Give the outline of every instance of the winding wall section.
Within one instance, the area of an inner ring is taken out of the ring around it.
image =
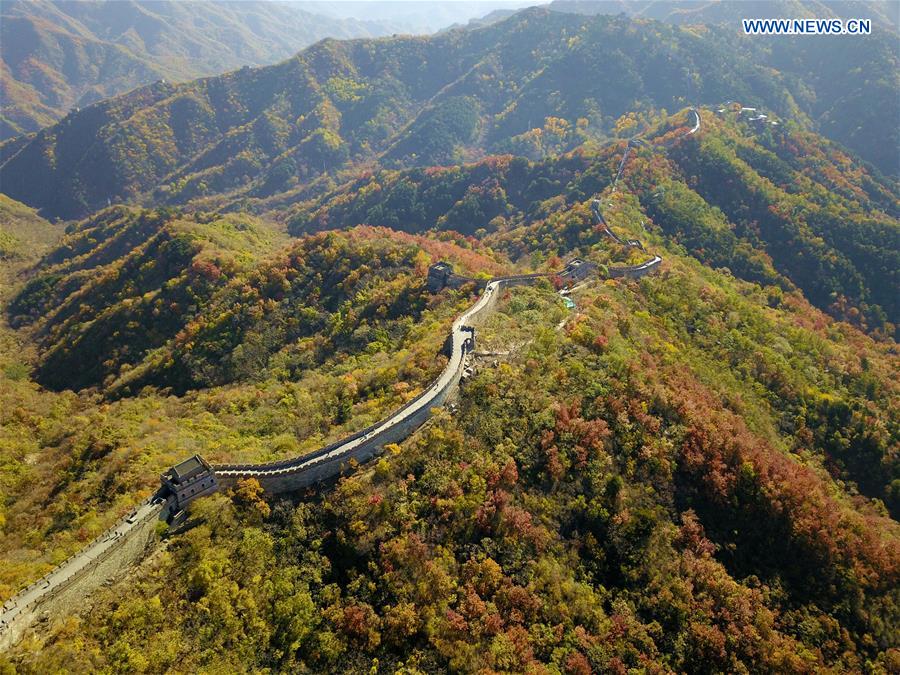
[[[398,442],[408,436],[431,416],[432,409],[442,405],[457,387],[465,365],[466,355],[474,349],[474,326],[481,322],[493,309],[503,286],[527,284],[548,276],[543,274],[513,276],[495,279],[488,283],[478,301],[454,322],[452,327],[449,361],[435,382],[421,394],[387,418],[349,437],[302,457],[265,464],[241,464],[213,465],[213,470],[220,486],[230,486],[240,479],[255,478],[267,492],[274,493],[293,491],[337,475],[353,460],[361,463],[370,460],[385,444]]]
[[[503,287],[532,283],[549,275],[532,274],[504,277],[490,281],[475,304],[454,321],[451,332],[449,361],[437,379],[428,389],[387,418],[353,435],[305,456],[266,464],[231,464],[212,467],[220,488],[231,485],[241,478],[256,478],[269,493],[277,493],[295,490],[335,476],[348,467],[352,458],[361,463],[372,458],[383,445],[403,440],[431,416],[433,408],[440,406],[457,387],[464,368],[466,355],[474,349],[474,327],[492,311]],[[14,644],[39,617],[45,614],[68,613],[101,585],[141,558],[159,520],[165,520],[181,508],[172,497],[160,492],[147,500],[80,551],[5,602],[0,609],[0,651]]]
[[[649,260],[637,265],[609,267],[609,275],[614,278],[636,278],[646,275],[655,269],[663,260],[656,254]],[[643,244],[638,239],[623,239],[616,235],[605,220],[601,208],[602,204],[600,199],[593,199],[590,204],[596,220],[605,235],[626,248],[638,248],[645,251]],[[612,191],[614,192],[626,166],[626,162],[632,148],[647,146],[646,142],[638,137],[634,137],[627,142],[625,150],[618,166],[616,175],[612,184]],[[686,132],[683,136],[694,135],[701,128],[701,116],[698,110],[692,106],[688,112],[694,115],[695,121],[693,127]]]

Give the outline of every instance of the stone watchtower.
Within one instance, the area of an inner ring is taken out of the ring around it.
[[[483,288],[486,284],[486,280],[476,279],[456,274],[452,265],[445,261],[440,261],[431,265],[428,271],[427,280],[427,289],[432,293],[436,293],[445,288],[458,289],[469,284],[475,284],[476,287]]]
[[[161,483],[174,501],[175,510],[183,510],[190,502],[199,497],[216,492],[218,488],[217,480],[210,466],[200,455],[195,455],[176,465],[161,475]]]
[[[434,293],[438,292],[447,286],[450,279],[454,275],[453,266],[449,263],[441,261],[434,264],[429,268],[427,278],[427,287],[430,292]]]
[[[595,263],[578,258],[573,258],[566,264],[564,268],[558,275],[563,279],[572,282],[577,282],[596,274],[598,267]]]

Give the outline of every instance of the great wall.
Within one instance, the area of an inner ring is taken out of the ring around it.
[[[387,418],[350,436],[304,456],[269,463],[211,465],[196,455],[173,467],[161,476],[161,488],[115,525],[65,561],[6,601],[0,609],[0,650],[7,649],[22,637],[26,630],[42,617],[69,613],[78,602],[143,557],[154,538],[158,521],[177,522],[184,519],[188,505],[195,499],[233,485],[241,479],[255,478],[268,493],[274,494],[295,491],[339,475],[354,464],[370,461],[385,445],[402,441],[423,424],[456,390],[466,366],[467,356],[475,349],[475,329],[494,308],[503,287],[531,284],[554,276],[572,284],[597,275],[598,265],[575,257],[558,273],[539,273],[501,277],[482,282],[455,274],[448,263],[438,262],[429,270],[428,287],[432,291],[484,283],[484,289],[476,303],[454,321],[451,329],[448,362],[437,379],[424,391]],[[637,265],[608,267],[611,278],[639,278],[655,270],[663,260],[655,254],[650,260]],[[598,224],[609,238],[627,247],[645,248],[638,240],[623,240],[614,234],[603,217],[600,200],[593,200],[591,206]],[[620,178],[633,140],[627,145],[614,182]],[[687,134],[694,134],[700,128],[700,114],[692,107],[697,123]]]

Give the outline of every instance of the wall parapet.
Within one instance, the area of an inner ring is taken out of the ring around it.
[[[609,274],[611,278],[638,278],[646,275],[653,271],[662,262],[662,258],[657,255],[645,262],[637,265],[612,267],[608,268]]]

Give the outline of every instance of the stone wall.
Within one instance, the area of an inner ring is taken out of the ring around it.
[[[42,619],[71,614],[83,610],[87,599],[105,583],[120,576],[130,567],[142,559],[147,549],[156,538],[156,524],[167,507],[161,504],[147,510],[143,517],[133,522],[122,521],[99,537],[84,549],[37,582],[11,598],[3,605],[4,611],[0,616],[3,623],[0,632],[0,650],[7,649],[21,638],[27,629]],[[98,543],[127,523],[127,533],[115,538],[114,543],[97,554],[92,554]],[[66,574],[67,567],[73,567],[71,574]],[[15,615],[9,618],[10,610],[15,610]]]
[[[534,284],[548,276],[543,274],[513,276],[492,280],[474,306],[454,322],[450,337],[450,360],[436,383],[387,419],[306,456],[263,465],[222,465],[213,467],[219,487],[227,488],[244,477],[255,477],[268,493],[281,493],[295,491],[334,477],[349,469],[353,462],[365,463],[381,452],[384,445],[401,442],[431,417],[433,409],[442,405],[456,390],[466,365],[466,355],[475,346],[468,341],[475,336],[475,330],[494,310],[504,287]],[[154,537],[157,519],[166,517],[174,502],[164,504],[148,500],[136,514],[125,519],[42,579],[22,591],[4,605],[0,627],[0,649],[8,647],[20,638],[27,628],[45,616],[64,615],[80,609],[87,598],[107,581],[114,578],[143,557],[145,550]],[[609,269],[611,276],[639,277],[652,271],[661,261],[658,256],[642,265]],[[594,272],[597,267],[591,263],[589,271]]]
[[[610,267],[609,274],[611,278],[639,278],[648,274],[654,270],[663,260],[658,256],[654,256],[654,258],[642,264],[630,266]]]

